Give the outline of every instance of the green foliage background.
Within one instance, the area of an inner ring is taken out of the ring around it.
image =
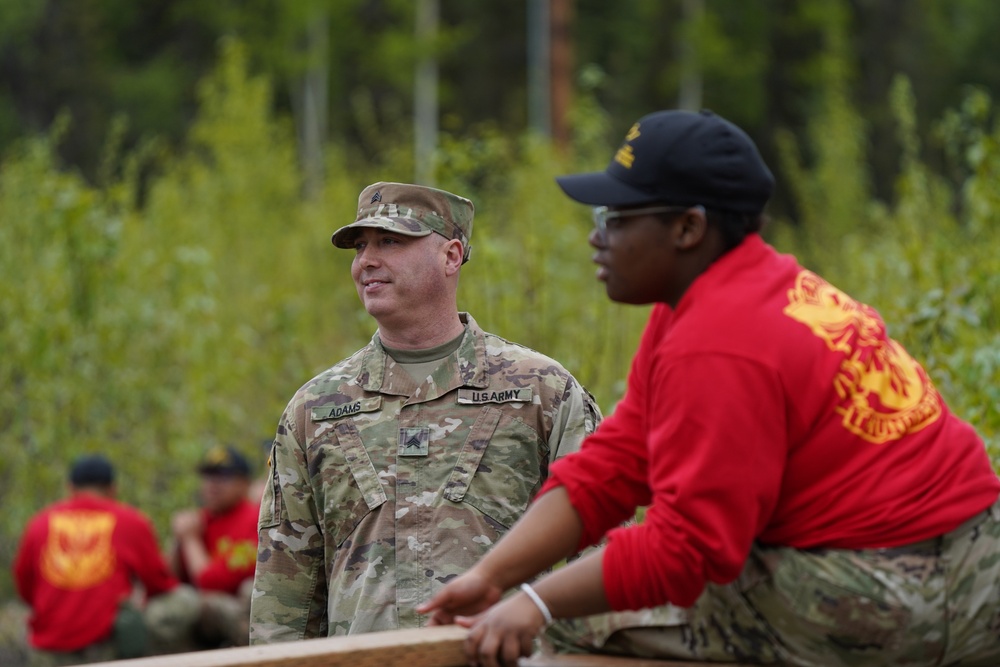
[[[274,114],[270,81],[249,74],[245,52],[237,42],[227,42],[217,68],[199,87],[197,117],[179,151],[153,140],[123,153],[117,132],[110,134],[98,185],[59,168],[55,151],[68,120],[59,121],[46,135],[22,141],[0,161],[0,432],[0,598],[12,594],[9,565],[21,531],[30,514],[61,495],[68,461],[84,452],[105,452],[119,465],[121,498],[146,510],[164,535],[170,512],[193,501],[195,462],[208,444],[231,441],[264,467],[262,441],[270,437],[285,403],[302,383],[369,340],[375,326],[361,308],[349,277],[350,254],[330,246],[329,233],[352,219],[358,191],[374,180],[410,180],[414,163],[404,131],[395,137],[381,127],[379,152],[360,154],[329,146],[326,187],[315,198],[303,198],[293,130],[285,117]],[[995,458],[1000,454],[1000,365],[998,236],[1000,138],[990,98],[975,90],[936,122],[933,137],[951,147],[953,170],[946,180],[925,164],[909,83],[900,78],[891,89],[891,105],[903,153],[892,204],[874,200],[865,155],[863,120],[846,99],[840,73],[830,71],[828,90],[805,141],[777,133],[781,164],[802,220],[773,219],[767,237],[842,288],[880,310],[894,335],[926,366],[955,412],[975,423]],[[472,261],[464,268],[459,303],[486,328],[558,358],[583,381],[609,412],[618,398],[647,309],[610,304],[594,277],[587,240],[590,212],[562,196],[552,177],[573,170],[603,168],[612,147],[605,142],[608,120],[594,101],[584,97],[575,107],[576,159],[561,156],[535,137],[506,135],[495,129],[442,137],[437,185],[470,196],[477,204]]]

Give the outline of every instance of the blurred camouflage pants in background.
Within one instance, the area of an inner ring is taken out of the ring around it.
[[[250,597],[253,581],[249,579],[243,583],[237,596],[211,591],[199,591],[185,584],[161,600],[155,597],[147,607],[145,615],[149,638],[149,655],[201,650],[205,649],[247,645],[249,640],[249,619]]]

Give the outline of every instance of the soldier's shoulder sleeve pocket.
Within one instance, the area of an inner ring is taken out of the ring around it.
[[[267,482],[264,487],[261,500],[258,524],[258,530],[273,527],[280,522],[283,508],[279,477],[277,473],[275,460],[277,445],[275,442],[272,447],[267,463]]]

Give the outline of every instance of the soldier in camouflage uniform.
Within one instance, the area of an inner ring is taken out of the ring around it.
[[[488,554],[418,609],[438,624],[456,622],[470,628],[465,646],[470,665],[513,667],[545,625],[562,642],[589,650],[642,657],[832,667],[899,665],[1000,665],[1000,484],[981,438],[949,409],[924,369],[889,335],[879,314],[768,245],[758,234],[775,181],[750,138],[739,127],[711,113],[669,110],[647,115],[633,125],[605,171],[556,179],[569,197],[595,207],[589,241],[609,298],[620,303],[655,304],[634,358],[624,398],[578,451],[554,463],[548,479],[524,516]],[[604,536],[607,544],[498,602],[503,593]],[[639,525],[618,526],[638,505],[647,508]]]
[[[478,560],[520,516],[545,479],[550,462],[576,448],[602,417],[592,397],[567,370],[551,358],[482,330],[470,315],[457,311],[458,270],[469,256],[473,209],[471,201],[431,187],[377,182],[361,192],[356,221],[334,232],[335,246],[355,249],[352,276],[363,304],[379,325],[370,344],[305,384],[293,397],[281,419],[273,447],[271,475],[263,496],[259,525],[259,549],[251,612],[250,643],[255,644],[421,626],[425,620],[413,608]]]

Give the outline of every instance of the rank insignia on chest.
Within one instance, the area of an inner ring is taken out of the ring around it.
[[[426,427],[403,427],[399,429],[398,440],[398,455],[408,457],[420,457],[428,455],[428,450],[430,434],[430,429]]]

